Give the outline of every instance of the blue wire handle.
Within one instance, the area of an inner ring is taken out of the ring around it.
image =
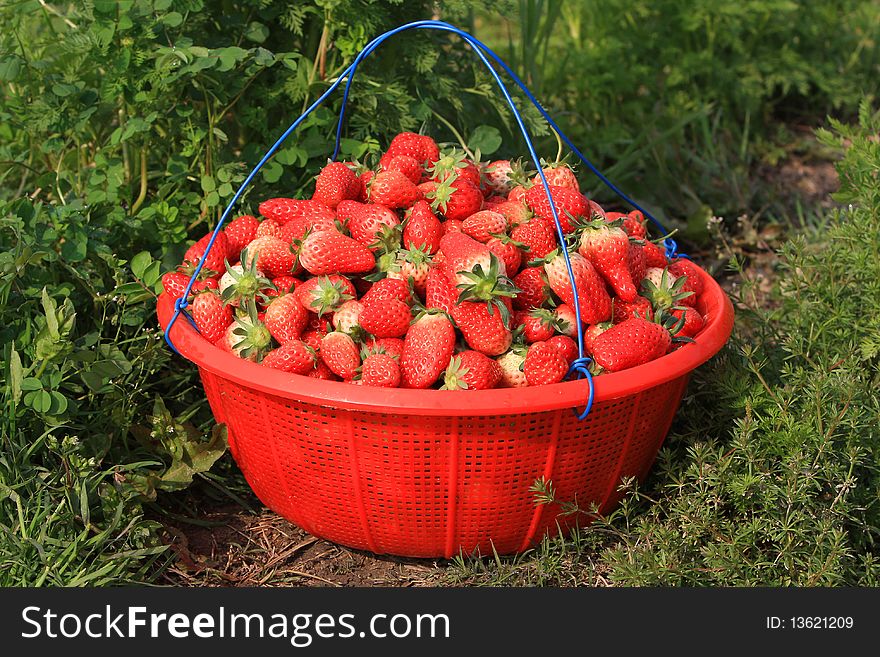
[[[295,120],[261,159],[239,188],[224,211],[181,297],[175,300],[175,311],[165,330],[165,340],[174,351],[179,354],[170,337],[170,330],[181,313],[195,326],[194,321],[184,309],[189,305],[187,299],[220,230],[237,202],[256,175],[286,140],[316,108],[320,106],[343,81],[347,79],[337,127],[333,161],[338,156],[346,104],[356,70],[362,61],[387,39],[401,32],[412,29],[433,29],[455,33],[467,43],[491,73],[509,106],[526,143],[529,153],[537,168],[545,190],[561,245],[565,243],[564,233],[543,171],[530,136],[518,110],[501,78],[487,58],[494,60],[516,83],[569,148],[598,178],[626,202],[639,210],[666,235],[666,229],[652,214],[630,199],[598,170],[571,142],[518,77],[491,49],[471,35],[445,22],[426,20],[406,24],[376,37],[360,52],[354,61],[336,80],[299,118]],[[578,416],[583,420],[591,409],[594,397],[594,384],[588,368],[593,359],[584,355],[583,328],[580,318],[579,300],[569,256],[565,248],[561,249],[572,285],[574,306],[577,322],[578,350],[579,356],[571,364],[568,374],[576,373],[579,378],[588,378],[589,393],[585,410]],[[668,258],[676,255],[677,247],[674,240],[667,238],[664,242]]]

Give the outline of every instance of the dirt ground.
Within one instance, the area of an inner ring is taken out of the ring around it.
[[[173,565],[163,573],[160,583],[179,586],[332,586],[336,587],[369,586],[418,587],[444,585],[449,562],[376,556],[366,552],[348,549],[311,536],[296,526],[264,508],[253,498],[250,502],[261,511],[255,515],[234,504],[209,506],[200,516],[201,521],[212,526],[201,526],[158,518],[166,528],[166,538],[174,554]],[[758,171],[767,184],[799,196],[803,206],[819,209],[830,208],[829,193],[837,189],[837,177],[831,161],[817,161],[791,154],[780,166]],[[747,256],[747,274],[759,283],[759,292],[768,296],[772,287],[777,248],[783,236],[779,227],[749,225],[749,218],[741,218],[742,226],[732,234],[730,248]],[[734,280],[720,272],[721,284],[729,290]],[[703,258],[717,258],[717,254],[694,254]]]

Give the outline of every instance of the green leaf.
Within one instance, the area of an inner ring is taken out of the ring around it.
[[[69,229],[65,237],[64,241],[61,245],[60,251],[62,256],[67,260],[71,262],[81,262],[86,258],[88,245],[88,237],[85,231],[79,228]]]
[[[161,17],[160,21],[167,26],[173,28],[179,26],[183,21],[183,16],[179,12],[173,11]]]
[[[283,173],[283,167],[278,162],[270,161],[262,168],[261,173],[264,181],[271,184],[277,182],[281,177]]]
[[[41,294],[41,301],[45,314],[49,335],[55,340],[60,339],[58,320],[56,315],[57,305],[55,301],[49,296],[46,288],[44,287]]]
[[[216,185],[215,181],[213,177],[208,175],[203,175],[201,178],[201,187],[204,193],[208,193],[216,189]]]
[[[15,349],[14,342],[11,346],[10,361],[10,383],[12,399],[14,404],[18,404],[21,398],[22,389],[23,371],[21,360],[19,354]]]
[[[0,81],[8,82],[12,82],[17,79],[21,69],[21,58],[16,55],[10,55],[0,60]]]
[[[41,390],[43,386],[42,387],[42,383],[39,379],[32,377],[27,377],[22,379],[20,385],[22,390],[26,392],[30,391]]]
[[[144,272],[153,260],[151,254],[147,251],[142,251],[134,256],[131,261],[131,268],[133,273],[137,278],[142,279]]]
[[[251,22],[246,29],[244,33],[245,38],[256,43],[262,43],[269,37],[269,30],[267,26],[258,22]]]
[[[500,131],[493,126],[481,125],[476,128],[471,135],[468,141],[468,148],[473,151],[479,150],[484,155],[489,155],[497,151],[500,147],[502,143],[502,137]]]

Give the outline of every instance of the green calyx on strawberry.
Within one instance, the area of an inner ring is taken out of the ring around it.
[[[659,312],[682,308],[680,301],[693,295],[693,291],[686,291],[682,290],[687,281],[685,277],[678,277],[670,285],[668,268],[664,268],[658,285],[646,277],[641,283],[642,295],[650,301],[654,309]]]
[[[460,357],[455,356],[451,358],[443,376],[443,384],[440,389],[443,390],[465,390],[469,388],[467,381],[463,379],[469,372],[468,368],[463,366]]]
[[[269,297],[265,292],[269,290],[277,290],[271,280],[264,276],[257,268],[258,254],[251,258],[248,257],[248,251],[246,247],[241,253],[241,265],[237,266],[230,265],[229,261],[225,259],[226,274],[221,281],[221,297],[225,304],[238,305],[242,302],[252,302],[259,298],[263,302],[268,302]]]
[[[490,264],[488,272],[484,270],[482,264],[476,264],[470,272],[457,272],[471,281],[471,283],[463,283],[456,285],[461,291],[458,298],[458,304],[469,301],[486,302],[490,315],[493,311],[493,307],[499,310],[506,326],[509,324],[509,312],[506,304],[501,301],[502,296],[513,298],[520,291],[509,278],[501,273],[500,260],[493,252],[490,256]]]
[[[247,313],[244,317],[236,316],[235,321],[236,326],[232,331],[234,338],[231,346],[244,358],[260,361],[267,352],[271,349],[272,337],[268,328],[257,316],[255,304],[246,302]]]
[[[466,155],[463,151],[453,148],[447,151],[441,152],[440,158],[428,167],[428,173],[436,180],[441,181],[449,177],[457,177],[459,169],[465,168],[468,164]]]
[[[307,292],[308,304],[308,309],[313,312],[317,313],[318,317],[322,317],[326,313],[335,312],[344,302],[354,298],[353,295],[348,293],[345,287],[341,282],[332,280],[329,276],[323,276],[315,279],[314,286]]]

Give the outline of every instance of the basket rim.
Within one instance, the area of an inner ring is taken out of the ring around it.
[[[442,391],[431,389],[375,388],[313,378],[272,369],[238,357],[219,348],[204,338],[186,321],[176,321],[172,328],[171,337],[180,354],[203,370],[252,390],[275,396],[332,408],[390,414],[446,416],[509,415],[582,407],[586,401],[589,385],[583,379],[542,386],[518,388],[500,388],[476,391]],[[594,404],[635,394],[686,375],[716,354],[728,340],[733,327],[734,311],[731,301],[715,279],[702,268],[698,268],[704,284],[699,307],[706,322],[695,340],[656,360],[624,371],[594,377]],[[174,311],[174,297],[163,292],[156,301],[159,324],[164,332]]]

